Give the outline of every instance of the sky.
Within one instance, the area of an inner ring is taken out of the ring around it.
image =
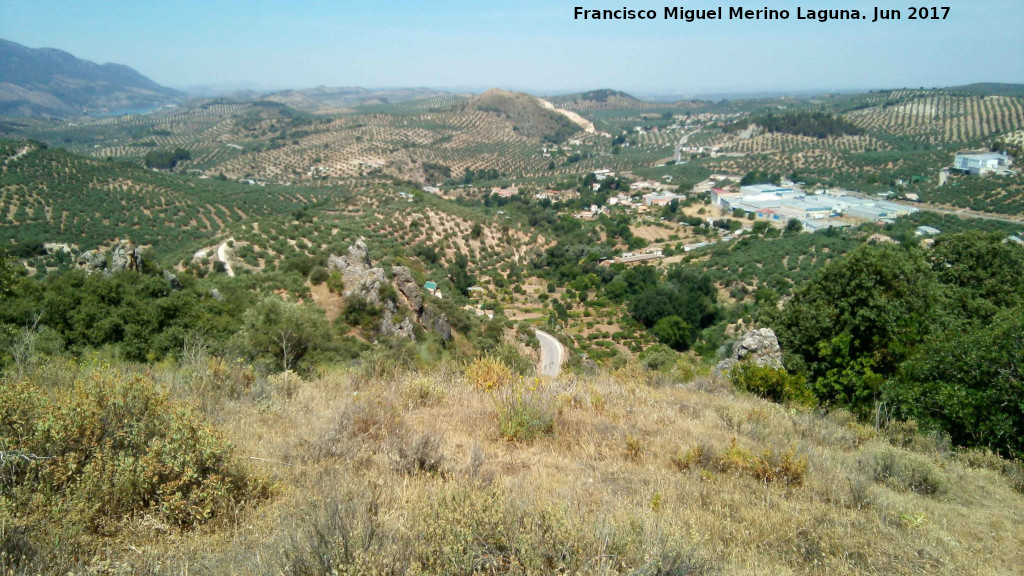
[[[495,86],[549,95],[608,87],[645,95],[690,95],[710,93],[835,90],[951,86],[979,82],[1024,82],[1024,3],[1019,0],[942,0],[951,9],[946,20],[909,21],[909,4],[927,4],[920,0],[904,3],[814,0],[752,4],[697,1],[683,4],[688,9],[722,8],[728,16],[729,7],[789,9],[790,20],[687,22],[661,19],[666,4],[592,1],[501,1],[225,0],[141,2],[137,0],[0,0],[0,37],[29,46],[59,48],[87,60],[125,64],[162,84],[177,88],[201,86],[276,89],[322,86],[403,87],[480,90]],[[658,21],[586,21],[573,18],[575,6],[591,9],[656,9]],[[869,20],[822,22],[796,19],[797,7],[807,10],[859,8]],[[900,10],[903,20],[870,22],[875,8]]]

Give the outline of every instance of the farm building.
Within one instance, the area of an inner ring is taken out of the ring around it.
[[[1009,168],[1012,164],[1012,159],[1006,154],[991,152],[984,153],[958,153],[954,160],[953,169],[966,173],[974,175],[980,175],[1001,172]]]
[[[652,260],[657,260],[662,258],[663,254],[662,250],[657,249],[653,249],[642,253],[624,253],[620,256],[615,258],[615,263],[624,263],[628,264],[633,263]]]
[[[660,192],[658,193],[652,193],[644,195],[643,196],[644,203],[648,206],[656,206],[667,205],[673,200],[678,200],[685,199],[685,196],[666,192]]]

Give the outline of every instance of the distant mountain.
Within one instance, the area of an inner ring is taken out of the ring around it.
[[[13,116],[68,116],[115,113],[122,111],[154,108],[181,98],[181,93],[160,85],[127,66],[108,63],[103,65],[80,59],[66,52],[50,48],[33,49],[0,38],[0,115]]]

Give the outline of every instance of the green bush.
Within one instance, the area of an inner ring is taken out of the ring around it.
[[[30,383],[10,383],[0,387],[0,448],[6,465],[0,478],[0,517],[9,514],[32,529],[50,523],[75,533],[111,535],[117,533],[125,521],[138,514],[150,514],[170,524],[188,528],[225,514],[240,504],[258,498],[265,490],[232,459],[232,447],[194,412],[169,400],[150,380],[102,368],[76,380],[73,387],[46,391]]]
[[[658,371],[668,369],[674,366],[679,356],[676,352],[667,346],[662,344],[647,347],[638,357],[641,363],[649,370]]]
[[[924,456],[888,447],[884,447],[873,453],[865,463],[874,480],[896,490],[913,492],[924,495],[941,495],[948,491],[949,481],[946,475],[940,471],[934,463]]]
[[[316,286],[322,284],[330,279],[330,273],[324,267],[317,265],[312,268],[309,275],[309,279],[312,285]]]
[[[730,380],[738,390],[746,391],[766,399],[780,403],[790,403],[810,407],[816,404],[815,395],[803,376],[789,373],[784,369],[747,363],[736,366],[729,372]]]
[[[550,401],[538,392],[526,389],[507,390],[497,397],[497,412],[499,429],[503,438],[510,441],[527,443],[554,432],[555,411]]]

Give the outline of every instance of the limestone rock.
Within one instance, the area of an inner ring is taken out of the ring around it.
[[[423,303],[423,297],[420,289],[413,278],[409,269],[404,266],[394,266],[392,269],[393,281],[396,288],[406,299],[411,310],[418,316],[422,313]]]
[[[163,270],[163,277],[168,283],[173,290],[179,290],[182,288],[182,284],[176,275],[172,273],[168,270]]]
[[[401,323],[395,323],[393,317],[393,311],[387,309],[383,315],[380,325],[381,334],[387,336],[396,336],[408,338],[415,341],[414,327],[410,318],[406,316]]]
[[[117,272],[122,270],[141,271],[142,263],[142,253],[141,248],[136,247],[131,241],[126,240],[122,240],[115,246],[111,252],[111,259],[110,272]]]
[[[92,272],[105,270],[107,266],[106,256],[98,250],[89,250],[82,253],[77,260],[77,266],[85,270],[90,273]]]
[[[59,253],[69,254],[69,255],[73,254],[77,246],[73,246],[67,243],[49,242],[45,242],[43,245],[44,249],[48,255],[51,255]]]
[[[218,301],[224,302],[225,298],[216,288],[211,288],[209,292],[210,297]]]
[[[360,238],[355,244],[349,247],[347,254],[343,255],[337,255],[331,254],[328,259],[328,269],[337,270],[341,272],[345,289],[344,296],[355,294],[362,296],[369,304],[377,305],[381,304],[380,293],[380,288],[386,281],[383,269],[379,268],[373,268],[365,242]]]
[[[769,328],[760,328],[748,332],[735,342],[731,355],[719,362],[714,371],[714,376],[725,376],[736,364],[749,362],[761,366],[768,366],[778,368],[783,368],[781,349],[774,331]]]
[[[445,314],[443,314],[434,320],[433,325],[435,331],[444,341],[448,341],[452,339],[452,329]]]

